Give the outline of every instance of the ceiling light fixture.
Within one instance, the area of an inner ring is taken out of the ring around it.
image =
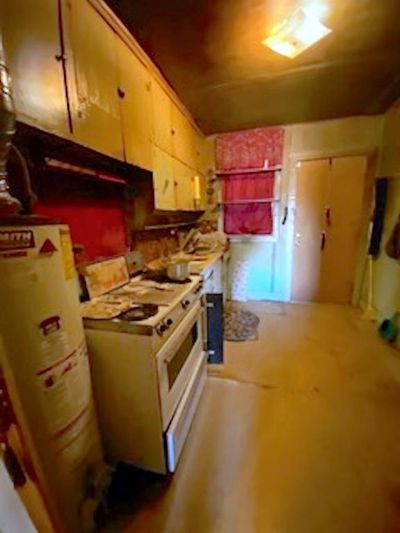
[[[268,37],[261,43],[274,51],[289,58],[294,58],[315,43],[329,34],[332,30],[323,24],[317,16],[317,12],[311,8],[306,7],[297,9],[292,15],[273,28],[269,37]]]

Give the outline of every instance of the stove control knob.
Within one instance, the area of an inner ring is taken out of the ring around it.
[[[182,305],[183,309],[185,309],[190,305],[190,301],[188,300],[184,300],[183,302],[182,300]]]
[[[195,294],[197,294],[201,291],[203,287],[203,283],[201,282],[195,290]]]
[[[169,319],[166,320],[165,324],[167,328],[171,327],[173,324],[173,320],[169,318]]]
[[[166,331],[167,327],[164,323],[162,323],[156,327],[156,331],[159,336],[162,336],[165,331]]]

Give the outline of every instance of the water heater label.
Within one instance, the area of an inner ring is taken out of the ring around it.
[[[0,233],[0,251],[20,250],[32,248],[35,248],[35,244],[34,235],[32,230],[2,230]]]

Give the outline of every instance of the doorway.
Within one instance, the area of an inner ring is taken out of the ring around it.
[[[360,237],[363,201],[366,180],[367,164],[367,156],[350,156],[302,161],[297,164],[296,181],[296,202],[294,224],[294,242],[291,299],[297,301],[349,304],[352,298]]]

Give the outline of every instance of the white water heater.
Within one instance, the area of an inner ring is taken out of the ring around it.
[[[19,446],[26,450],[18,453],[28,458],[25,473],[36,486],[44,502],[54,531],[79,533],[83,528],[83,518],[93,495],[93,481],[103,466],[100,440],[94,408],[87,350],[79,308],[78,292],[69,230],[67,226],[36,217],[4,217],[0,222],[0,374],[6,390],[0,390],[3,397],[7,396],[13,413],[9,416],[9,429],[5,431],[3,418],[3,441],[9,434],[15,445],[15,432],[19,434]]]

